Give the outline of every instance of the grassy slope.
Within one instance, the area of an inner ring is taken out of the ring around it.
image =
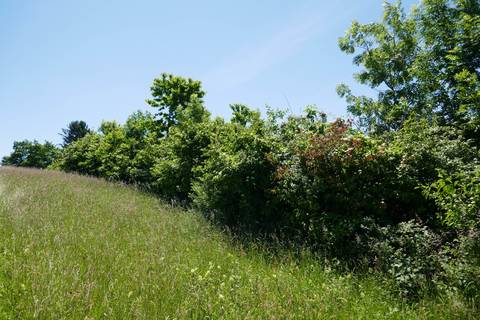
[[[310,319],[314,318],[367,319],[383,318],[402,319],[412,318],[453,319],[475,317],[458,299],[450,298],[440,301],[424,301],[416,305],[407,305],[389,296],[386,290],[373,279],[339,276],[322,268],[310,258],[297,262],[286,253],[282,259],[273,260],[255,250],[246,251],[230,244],[226,237],[211,227],[199,216],[166,206],[154,198],[123,186],[107,183],[100,180],[55,172],[0,168],[0,318],[49,318],[62,319],[190,318],[267,319]]]

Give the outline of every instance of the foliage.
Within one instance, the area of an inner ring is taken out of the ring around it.
[[[200,81],[196,81],[189,78],[188,79],[171,75],[172,74],[163,73],[160,78],[155,79],[151,88],[152,99],[147,99],[147,103],[151,106],[159,109],[157,114],[160,130],[166,134],[171,126],[177,123],[177,114],[180,108],[184,107],[197,100],[201,103],[202,99],[205,94],[201,87]]]
[[[150,171],[153,161],[154,153],[150,154],[146,154],[147,148],[149,152],[156,141],[156,125],[153,116],[149,113],[136,112],[129,117],[124,127],[115,122],[103,122],[98,133],[89,133],[83,138],[67,146],[63,151],[62,156],[57,163],[53,166],[67,171],[74,171],[89,175],[100,176],[110,179],[144,183],[150,181]]]
[[[272,176],[276,168],[269,157],[273,147],[265,127],[265,122],[261,120],[259,112],[254,111],[243,105],[232,105],[233,116],[230,123],[217,122],[216,128],[211,143],[205,152],[206,160],[197,170],[199,177],[193,184],[193,201],[198,208],[215,219],[232,228],[261,229],[268,227],[272,228],[276,224],[275,210],[272,206],[270,192],[273,186]]]
[[[22,141],[15,141],[13,147],[12,153],[2,159],[2,165],[25,167],[46,168],[57,158],[59,151],[56,146],[49,142],[42,144],[35,140],[34,141],[24,140]]]
[[[404,14],[401,3],[386,3],[383,21],[364,25],[356,22],[339,42],[341,50],[354,55],[354,63],[363,69],[355,76],[359,82],[377,90],[378,97],[355,96],[347,86],[340,85],[337,92],[347,100],[349,111],[356,119],[328,121],[325,114],[310,105],[302,115],[293,115],[281,110],[267,109],[266,116],[242,104],[231,105],[232,116],[229,122],[221,118],[212,119],[202,100],[205,94],[199,81],[163,73],[151,86],[152,98],[146,101],[158,112],[136,112],[123,124],[105,120],[96,132],[90,131],[84,122],[72,122],[64,132],[64,147],[60,154],[53,145],[25,141],[16,143],[12,155],[3,159],[3,164],[46,167],[55,160],[53,168],[139,185],[168,200],[192,206],[217,223],[235,231],[247,232],[264,239],[279,239],[283,242],[307,245],[317,253],[348,267],[373,267],[389,277],[402,296],[420,296],[424,290],[450,286],[472,297],[477,294],[471,287],[478,283],[478,262],[475,243],[478,234],[480,205],[480,134],[480,74],[480,3],[474,0],[425,0],[410,14]],[[355,128],[354,121],[358,121],[360,128]]]
[[[444,223],[450,226],[463,229],[467,228],[478,228],[480,225],[480,166],[476,166],[473,170],[467,171],[460,171],[449,175],[443,170],[439,170],[439,178],[430,185],[425,186],[424,191],[426,196],[434,200],[441,210],[439,213],[440,217]]]
[[[63,146],[65,147],[75,141],[82,138],[87,134],[91,132],[91,131],[86,123],[87,122],[81,121],[71,121],[67,127],[67,128],[63,129],[61,134],[63,138]]]
[[[95,133],[89,133],[82,138],[63,149],[61,155],[50,167],[54,169],[60,169],[69,172],[76,172],[83,174],[96,176],[100,175],[99,169],[100,165],[100,161],[96,154],[101,140],[101,136]]]
[[[395,162],[390,158],[382,144],[360,133],[353,131],[348,122],[337,120],[326,127],[323,133],[306,133],[303,138],[305,142],[294,144],[288,154],[276,169],[277,186],[275,192],[291,213],[291,225],[300,232],[300,237],[307,237],[312,244],[337,257],[355,260],[363,249],[357,238],[360,227],[366,216],[385,223],[399,220],[397,207],[401,206],[397,195],[398,183],[395,177]]]
[[[454,245],[449,248],[445,251],[450,255],[451,259],[445,263],[443,265],[446,286],[450,288],[453,287],[461,292],[465,296],[473,300],[478,300],[480,297],[480,233],[478,228],[472,228],[462,233],[456,240]]]
[[[398,160],[395,171],[397,180],[402,182],[404,186],[398,196],[404,199],[404,204],[408,205],[416,214],[410,218],[420,218],[431,225],[440,223],[434,213],[439,211],[439,202],[435,203],[434,198],[428,196],[422,191],[438,179],[438,169],[450,175],[468,170],[478,162],[479,152],[470,141],[464,139],[459,131],[451,127],[440,126],[434,123],[430,123],[426,120],[408,119],[401,130],[392,135],[389,147],[389,153]]]
[[[198,100],[177,111],[178,124],[170,128],[168,135],[159,145],[158,150],[158,155],[151,167],[152,187],[157,193],[169,199],[179,200],[184,202],[188,200],[192,189],[191,188],[193,181],[196,176],[195,169],[202,165],[205,158],[204,151],[210,144],[212,127],[216,124],[209,122],[209,114]]]
[[[150,113],[137,111],[130,116],[123,127],[125,138],[124,144],[127,146],[123,149],[128,153],[128,162],[125,174],[128,178],[128,182],[140,184],[149,185],[152,181],[151,169],[158,154],[159,135],[157,125],[154,116]]]
[[[436,234],[426,227],[417,222],[410,220],[411,221],[402,222],[397,225],[384,227],[378,229],[380,234],[373,238],[371,245],[373,253],[375,257],[375,266],[388,275],[393,282],[393,284],[402,296],[419,296],[432,289],[435,280],[441,277],[441,270],[442,257],[439,253],[441,249],[441,238]]]
[[[364,67],[355,77],[358,81],[378,90],[379,94],[376,99],[363,96],[354,96],[345,84],[338,87],[339,94],[347,99],[349,112],[359,117],[360,124],[369,131],[380,132],[399,129],[405,121],[413,115],[430,120],[437,118],[443,123],[457,125],[471,133],[478,132],[475,128],[478,123],[480,95],[480,3],[476,1],[454,0],[425,0],[409,15],[405,15],[399,1],[394,4],[386,3],[382,22],[363,24],[354,21],[346,36],[339,40],[340,49],[349,54],[357,53],[353,60],[355,64]]]

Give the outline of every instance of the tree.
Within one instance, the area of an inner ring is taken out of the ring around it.
[[[194,80],[171,75],[172,74],[163,73],[160,78],[154,79],[153,85],[151,87],[151,93],[154,99],[147,99],[146,102],[151,106],[160,110],[156,115],[160,128],[163,133],[167,133],[170,127],[178,122],[177,115],[180,109],[184,108],[193,103],[201,105],[203,103],[202,99],[205,94],[201,87],[201,82]]]
[[[196,177],[196,168],[202,165],[206,157],[205,152],[206,148],[210,145],[215,126],[215,123],[211,122],[209,118],[210,114],[203,106],[197,98],[184,108],[179,109],[176,116],[178,123],[170,128],[168,136],[161,140],[156,150],[158,153],[153,165],[151,172],[153,179],[153,188],[162,196],[184,202],[189,200],[192,184]]]
[[[33,142],[26,140],[22,141],[15,141],[13,147],[13,151],[10,155],[3,158],[2,161],[2,165],[25,167],[46,168],[58,157],[59,151],[56,146],[49,142],[42,144],[35,140]]]
[[[78,140],[84,137],[86,134],[91,132],[91,131],[86,123],[87,122],[81,121],[71,121],[66,129],[62,129],[62,133],[60,134],[63,138],[63,147],[67,146],[73,142]]]
[[[361,127],[371,132],[397,131],[409,117],[421,117],[431,121],[435,119],[444,125],[457,125],[468,131],[478,130],[480,115],[480,2],[476,0],[424,0],[410,15],[405,15],[400,1],[393,4],[385,2],[384,16],[382,22],[365,24],[354,22],[344,37],[339,39],[340,49],[348,54],[356,54],[352,62],[363,68],[355,77],[358,82],[365,84],[378,91],[377,97],[355,96],[346,85],[340,85],[337,89],[339,95],[346,98],[349,112],[358,117]]]

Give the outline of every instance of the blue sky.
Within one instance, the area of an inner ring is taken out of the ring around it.
[[[122,122],[134,111],[150,109],[144,101],[149,97],[149,87],[155,77],[165,72],[201,80],[206,91],[206,106],[214,115],[229,116],[229,103],[243,103],[262,110],[266,104],[299,113],[307,104],[315,104],[332,118],[346,114],[345,104],[335,93],[336,85],[343,82],[353,86],[355,92],[367,92],[355,84],[351,76],[355,71],[351,57],[338,50],[337,40],[348,28],[354,19],[363,22],[377,21],[382,15],[382,0],[292,1],[280,0],[206,1],[108,1],[88,0],[68,1],[0,0],[0,156],[10,153],[14,140],[33,139],[60,143],[58,132],[72,120],[83,120],[96,129],[102,120],[116,120]],[[409,8],[416,0],[403,0],[405,7]]]

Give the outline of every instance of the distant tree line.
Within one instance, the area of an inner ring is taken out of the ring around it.
[[[338,92],[345,99],[353,119],[328,122],[325,114],[312,107],[307,107],[302,115],[293,115],[281,110],[269,109],[263,117],[258,111],[241,104],[231,105],[232,119],[213,118],[203,105],[204,92],[199,81],[166,74],[155,80],[151,88],[152,98],[146,101],[156,112],[136,112],[122,125],[112,121],[103,122],[97,132],[90,130],[84,122],[72,122],[63,132],[64,142],[61,149],[49,143],[15,142],[13,153],[1,161],[5,165],[45,167],[137,184],[162,197],[197,209],[214,222],[242,234],[273,236],[291,244],[305,245],[348,268],[371,268],[385,274],[400,294],[413,298],[422,291],[457,290],[468,296],[479,298],[480,274],[480,6],[479,0],[424,0],[409,14],[405,14],[400,3],[386,3],[382,21],[366,24],[355,22],[339,42],[342,51],[355,55],[353,61],[360,69],[355,79],[378,91],[377,97],[356,96],[346,85],[339,85]]]
[[[2,165],[9,166],[40,168],[47,168],[54,162],[61,153],[61,149],[50,142],[40,143],[36,140],[32,141],[26,140],[21,141],[15,141],[13,147],[13,151],[9,156],[5,156],[2,160]],[[64,129],[62,129],[63,142],[62,147],[64,148],[76,141],[84,137],[86,134],[91,132],[91,131],[85,121],[73,121]]]

